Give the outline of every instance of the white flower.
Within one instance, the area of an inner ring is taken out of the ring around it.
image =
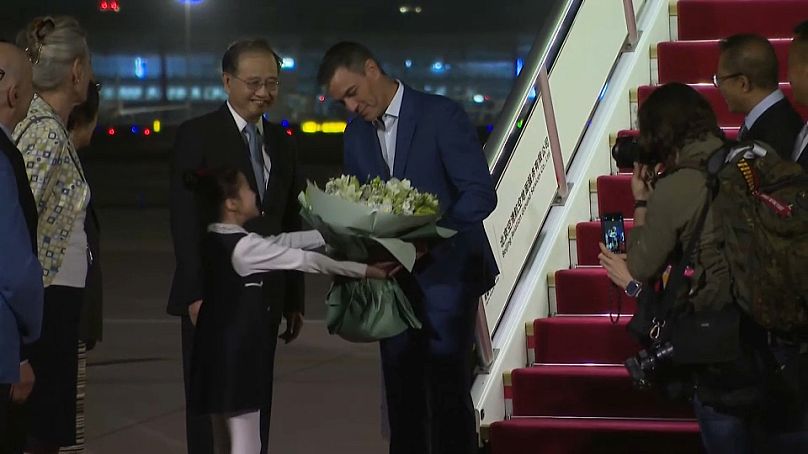
[[[325,191],[346,200],[365,204],[382,212],[406,215],[430,215],[437,214],[439,204],[436,197],[428,193],[422,193],[413,187],[408,179],[400,180],[393,178],[386,182],[377,177],[362,186],[356,177],[343,175],[338,178],[332,178],[326,184]]]

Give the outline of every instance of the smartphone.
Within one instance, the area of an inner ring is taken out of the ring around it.
[[[614,253],[626,253],[626,251],[624,220],[621,213],[604,214],[601,219],[602,234],[603,242],[607,249]]]

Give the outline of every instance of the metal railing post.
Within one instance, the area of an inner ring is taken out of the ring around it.
[[[628,34],[627,40],[624,47],[624,51],[634,51],[639,40],[639,35],[637,27],[636,18],[633,2],[633,0],[623,0],[623,4]]]
[[[491,335],[488,324],[484,300],[481,296],[479,299],[475,327],[475,338],[479,369],[483,373],[488,373],[495,358],[495,354],[492,345]]]
[[[569,193],[569,189],[566,177],[566,170],[563,159],[558,130],[549,83],[549,75],[545,65],[540,70],[538,79],[539,87],[539,91],[542,101],[549,141],[551,154],[553,162],[558,189],[556,203],[562,203],[567,197]]]

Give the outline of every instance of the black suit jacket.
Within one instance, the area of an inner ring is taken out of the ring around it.
[[[37,235],[38,213],[35,200],[31,191],[29,181],[25,167],[25,163],[21,153],[16,146],[6,134],[0,128],[0,150],[8,159],[14,171],[18,193],[20,206],[21,206],[31,240],[31,244],[34,255],[37,255]]]
[[[795,142],[804,124],[802,119],[786,98],[773,105],[762,114],[743,137],[739,137],[739,140],[758,140],[771,145],[782,158],[791,161]]]
[[[199,220],[193,194],[184,185],[184,173],[202,168],[215,168],[225,166],[239,169],[245,175],[254,191],[258,193],[249,153],[249,148],[226,103],[217,110],[183,123],[178,129],[171,162],[170,217],[176,264],[167,311],[174,315],[185,315],[189,304],[202,298],[203,289],[200,253],[200,242],[206,227]],[[244,226],[249,231],[264,235],[272,235],[287,231],[300,230],[301,226],[297,196],[302,188],[302,177],[298,174],[296,142],[281,127],[263,120],[265,148],[270,157],[271,165],[268,187],[259,208],[263,214]],[[304,285],[302,272],[279,271],[266,274],[263,286],[266,304],[281,305],[285,314],[303,310]]]

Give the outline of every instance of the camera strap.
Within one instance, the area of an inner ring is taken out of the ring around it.
[[[706,186],[708,193],[693,230],[691,238],[684,250],[680,261],[672,268],[662,301],[656,308],[649,308],[653,317],[648,335],[654,342],[658,339],[668,319],[672,316],[679,290],[686,281],[685,272],[688,265],[692,262],[695,249],[701,237],[712,200],[717,196],[718,183],[717,174],[721,167],[708,166]],[[712,155],[726,155],[722,152],[729,149],[730,145],[724,145]]]

